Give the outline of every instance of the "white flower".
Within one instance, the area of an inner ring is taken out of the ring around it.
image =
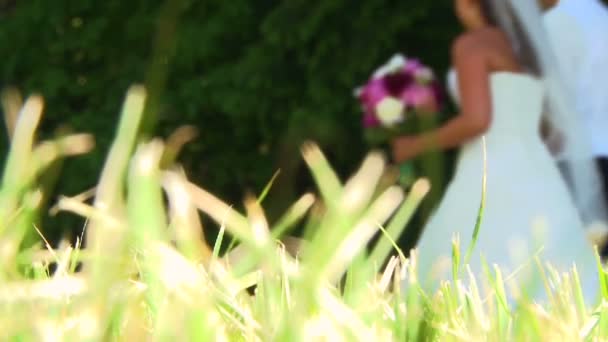
[[[407,61],[405,57],[401,54],[395,54],[389,61],[388,63],[382,66],[374,72],[373,77],[375,79],[383,77],[397,70],[402,68],[406,65]]]
[[[404,106],[403,102],[391,96],[385,98],[377,104],[376,109],[377,116],[379,120],[383,126],[391,126],[398,123],[402,122],[404,118],[403,116]]]

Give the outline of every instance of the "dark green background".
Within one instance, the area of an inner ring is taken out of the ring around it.
[[[245,190],[259,193],[277,169],[282,171],[265,204],[271,217],[275,217],[295,196],[312,185],[302,164],[298,148],[304,138],[318,141],[343,178],[354,171],[367,151],[362,139],[358,106],[353,97],[353,89],[364,82],[372,70],[396,52],[418,56],[443,76],[449,61],[449,43],[458,30],[450,1],[330,0],[229,0],[189,1],[166,3],[159,1],[25,0],[0,2],[0,77],[3,86],[14,85],[26,95],[37,91],[45,97],[47,104],[41,132],[42,137],[51,135],[60,125],[67,124],[74,130],[94,133],[98,142],[94,153],[67,161],[54,194],[75,194],[94,186],[116,126],[119,111],[127,86],[143,81],[153,86],[158,102],[158,124],[153,134],[165,136],[182,124],[193,124],[200,129],[200,137],[187,147],[179,160],[186,165],[190,177],[198,184],[238,207]],[[79,229],[83,221],[61,215],[43,221],[47,234],[54,236]],[[171,6],[177,4],[183,10],[177,21],[171,22]],[[6,151],[7,138],[2,129],[2,150]]]

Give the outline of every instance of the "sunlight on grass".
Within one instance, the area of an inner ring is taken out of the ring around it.
[[[25,100],[17,117],[7,116],[9,131],[14,132],[0,187],[0,297],[2,337],[12,340],[107,340],[298,341],[321,340],[327,341],[526,340],[544,341],[573,340],[597,341],[608,339],[608,281],[598,260],[603,296],[596,308],[586,307],[575,267],[570,274],[558,274],[549,266],[543,268],[551,285],[548,304],[544,307],[519,297],[516,306],[508,306],[510,278],[498,268],[487,265],[487,280],[473,277],[466,262],[471,252],[462,257],[458,237],[453,243],[453,280],[443,283],[437,293],[424,293],[418,281],[415,249],[407,259],[395,243],[431,186],[427,180],[420,179],[407,194],[400,187],[381,184],[387,165],[381,152],[371,152],[349,180],[341,181],[318,146],[308,141],[301,152],[318,186],[319,195],[305,193],[275,222],[267,221],[262,200],[272,194],[273,177],[259,196],[245,195],[245,214],[191,182],[176,160],[182,145],[194,137],[193,129],[184,128],[165,142],[159,139],[138,143],[136,139],[147,92],[137,85],[128,90],[115,138],[89,205],[86,195],[60,198],[55,209],[87,217],[87,248],[65,244],[54,250],[42,243],[32,246],[24,243],[26,235],[37,234],[32,217],[40,213],[39,194],[45,190],[38,185],[36,176],[44,172],[50,160],[86,153],[93,147],[92,136],[79,134],[39,143],[34,134],[43,114],[43,100],[36,95]],[[214,220],[221,233],[213,246],[204,240],[200,212]],[[222,238],[235,237],[240,243],[226,255],[218,255]],[[22,105],[14,91],[5,96],[6,113],[15,113],[15,104]],[[297,225],[305,225],[309,234],[304,241],[286,235]],[[370,240],[379,234],[380,239],[370,247]],[[76,272],[78,262],[83,264],[83,271]]]

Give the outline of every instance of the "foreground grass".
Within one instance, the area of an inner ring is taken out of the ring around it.
[[[343,183],[335,174],[319,148],[310,142],[302,147],[302,154],[318,186],[319,194],[306,193],[276,222],[267,222],[262,205],[264,195],[245,197],[246,213],[240,213],[211,194],[189,182],[183,170],[173,162],[188,134],[183,130],[165,142],[157,140],[136,144],[136,136],[146,95],[144,88],[132,87],[127,94],[117,132],[90,204],[86,204],[86,195],[60,198],[55,209],[87,217],[87,249],[67,245],[54,250],[41,245],[30,246],[28,236],[35,234],[34,223],[40,209],[44,190],[37,180],[56,159],[87,152],[92,146],[91,135],[71,135],[42,143],[35,141],[35,132],[43,111],[42,98],[30,97],[23,105],[6,107],[13,139],[4,170],[0,192],[0,323],[2,339],[55,341],[144,340],[350,341],[427,340],[519,340],[560,341],[608,339],[608,309],[603,301],[593,310],[584,305],[576,274],[558,275],[547,270],[553,284],[549,303],[544,307],[523,300],[513,309],[503,304],[510,300],[499,268],[486,279],[474,279],[456,259],[454,269],[463,268],[462,277],[444,284],[438,293],[424,293],[417,282],[415,254],[408,260],[393,245],[430,185],[421,179],[407,195],[402,189],[383,182],[385,162],[381,154],[371,153],[352,177]],[[227,233],[241,242],[229,255],[219,256],[218,248],[205,242],[199,211],[217,221],[221,238]],[[306,243],[283,239],[292,227],[303,222],[307,227]],[[379,232],[384,237],[367,249],[370,239]],[[603,299],[608,298],[608,286],[603,283]],[[50,263],[57,264],[54,274],[47,271]],[[84,266],[81,272],[74,272],[79,261]]]

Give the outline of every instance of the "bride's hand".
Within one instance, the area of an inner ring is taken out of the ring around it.
[[[392,146],[391,146],[393,161],[396,163],[401,163],[412,159],[416,157],[420,152],[418,141],[417,137],[407,136],[400,136],[402,137],[395,138],[392,142]]]

